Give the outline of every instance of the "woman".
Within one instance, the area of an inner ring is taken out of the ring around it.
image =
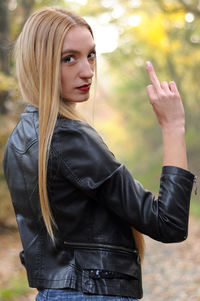
[[[17,41],[15,50],[17,74],[20,90],[24,100],[29,103],[7,143],[4,159],[4,170],[16,215],[23,247],[20,257],[22,263],[26,267],[29,285],[40,290],[35,300],[135,300],[142,297],[141,264],[143,253],[143,240],[141,232],[155,239],[166,243],[183,241],[187,237],[189,204],[194,177],[187,169],[187,164],[184,134],[185,128],[184,109],[175,83],[159,82],[150,61],[146,64],[151,84],[146,88],[149,98],[162,129],[164,157],[158,198],[143,188],[139,182],[133,179],[126,167],[118,162],[94,129],[80,118],[76,110],[75,103],[87,101],[94,74],[96,58],[94,41],[92,31],[88,24],[80,17],[63,9],[50,7],[35,12],[27,21]]]

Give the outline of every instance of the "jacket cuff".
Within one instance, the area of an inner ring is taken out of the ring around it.
[[[193,182],[196,177],[196,176],[189,171],[179,167],[173,166],[163,166],[162,171],[162,175],[169,174],[178,175],[183,176],[187,178]]]

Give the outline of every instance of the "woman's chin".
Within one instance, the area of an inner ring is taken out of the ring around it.
[[[88,101],[89,97],[89,95],[88,95],[84,97],[73,98],[75,99],[70,99],[63,97],[63,100],[69,103],[73,104],[80,103]]]

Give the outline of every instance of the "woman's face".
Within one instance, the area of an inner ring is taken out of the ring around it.
[[[70,102],[81,102],[86,101],[89,97],[89,93],[92,80],[94,73],[95,63],[96,57],[95,46],[93,38],[90,32],[87,27],[83,26],[73,26],[67,33],[63,44],[61,58],[61,77],[62,91],[61,96]]]

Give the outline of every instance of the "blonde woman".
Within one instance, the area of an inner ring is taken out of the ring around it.
[[[16,43],[15,51],[17,76],[22,97],[28,104],[17,125],[8,140],[3,163],[6,177],[16,215],[23,247],[20,258],[26,269],[30,287],[35,287],[39,290],[36,300],[134,300],[142,298],[141,261],[144,252],[142,233],[162,242],[180,242],[187,238],[189,204],[194,177],[187,169],[187,164],[184,135],[185,123],[183,106],[175,83],[159,82],[150,61],[146,64],[151,84],[146,88],[149,98],[162,129],[164,157],[158,199],[132,177],[126,167],[118,162],[98,134],[87,122],[83,121],[76,111],[76,103],[87,101],[95,70],[96,56],[95,45],[91,28],[82,18],[64,9],[49,7],[35,12],[27,21]]]

